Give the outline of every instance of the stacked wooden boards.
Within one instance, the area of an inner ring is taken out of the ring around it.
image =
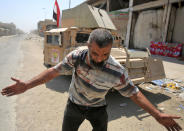
[[[111,54],[114,58],[128,70],[128,73],[130,78],[133,82],[135,84],[139,84],[143,82],[151,82],[149,81],[165,78],[165,74],[163,65],[162,60],[154,58],[149,55],[149,52],[140,51],[132,50],[128,50],[125,48],[112,48],[111,53]]]

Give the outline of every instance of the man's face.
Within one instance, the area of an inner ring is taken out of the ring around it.
[[[89,60],[90,64],[91,64],[96,67],[99,68],[103,66],[105,61],[109,58],[110,52],[111,52],[112,44],[107,45],[106,47],[101,48],[94,42],[90,43],[92,44],[88,44],[89,54]]]

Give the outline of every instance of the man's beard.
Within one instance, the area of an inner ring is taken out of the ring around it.
[[[97,69],[99,69],[103,68],[103,67],[105,64],[107,60],[107,59],[103,61],[99,62],[95,62],[89,54],[88,57],[89,55],[88,59],[89,58],[90,65],[93,65],[91,66]]]

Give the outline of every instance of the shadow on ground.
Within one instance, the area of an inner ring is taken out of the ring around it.
[[[163,61],[167,61],[168,62],[180,64],[184,65],[184,61],[180,60],[179,60],[176,58],[169,57],[156,55],[151,55],[155,58],[159,58],[163,60]]]
[[[131,100],[131,99],[124,97],[121,96],[118,91],[113,91],[115,92],[109,92],[106,97],[106,99],[108,104],[108,108],[107,108],[109,116],[109,121],[117,119],[121,117],[130,117],[134,116],[138,119],[141,120],[145,118],[146,117],[151,116],[145,114],[146,112],[132,101]],[[154,94],[151,92],[149,92],[140,88],[141,91],[156,108],[157,106],[157,104],[161,103],[166,100],[171,99],[169,96],[165,95],[160,93]],[[127,105],[122,107],[119,105],[123,103],[127,103],[125,104]]]
[[[149,116],[146,116],[146,112],[139,107],[128,98],[124,97],[121,96],[118,91],[115,91],[111,92],[111,91],[106,95],[106,99],[108,104],[108,108],[107,108],[109,116],[109,121],[117,119],[121,117],[130,117],[134,116],[138,119],[141,120]],[[52,80],[46,84],[46,87],[50,89],[58,92],[63,93],[68,91],[71,80],[71,76],[60,76]],[[151,92],[149,92],[140,88],[141,92],[151,101],[151,103],[157,107],[157,104],[161,103],[166,100],[171,99],[170,97],[160,93],[154,94]],[[119,105],[123,103],[126,103],[127,105],[122,107]]]

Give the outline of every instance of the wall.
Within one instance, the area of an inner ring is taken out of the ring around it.
[[[184,7],[180,8],[178,8],[176,12],[176,16],[174,28],[172,39],[173,42],[184,43]]]
[[[144,11],[140,13],[139,12],[138,18],[136,22],[134,30],[133,39],[134,48],[138,48],[142,49],[145,48],[149,48],[150,44],[150,41],[162,41],[162,31],[163,27],[162,23],[163,19],[163,9],[158,9],[160,10],[152,10]]]
[[[128,21],[129,16],[128,11],[112,11],[114,12],[110,12],[108,13],[113,23],[116,27],[117,29],[117,33],[121,36],[122,36],[123,41],[125,39],[127,27]]]

